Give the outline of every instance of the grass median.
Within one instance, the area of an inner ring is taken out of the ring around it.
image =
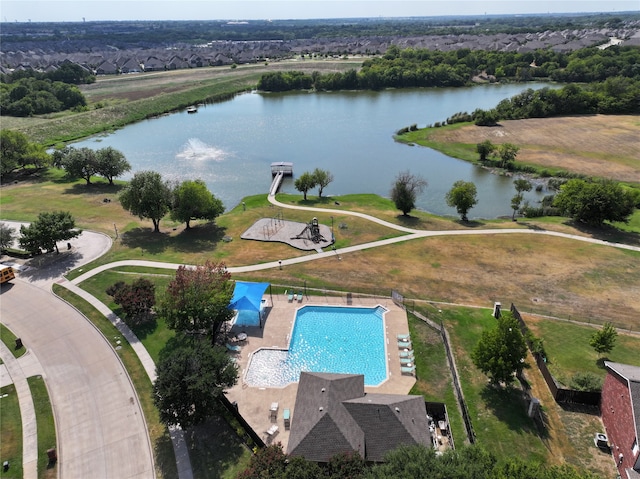
[[[0,468],[0,477],[11,478],[23,478],[23,448],[22,427],[19,403],[15,387],[12,383],[4,387],[0,388],[0,434],[2,438],[0,442],[0,460],[3,465],[6,461],[10,464],[8,470],[4,472],[4,468]]]
[[[51,403],[44,379],[40,376],[34,376],[27,379],[31,392],[35,409],[37,426],[38,458],[38,479],[54,479],[58,476],[57,463],[50,463],[47,451],[51,449],[56,449],[57,445],[55,423]]]

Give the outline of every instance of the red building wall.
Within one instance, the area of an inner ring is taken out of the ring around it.
[[[612,454],[617,464],[621,477],[626,478],[625,468],[632,468],[635,463],[635,459],[632,452],[632,448],[635,437],[635,428],[630,394],[626,380],[621,378],[615,373],[608,371],[602,390],[601,413],[607,436],[612,448]],[[622,461],[618,460],[620,454],[624,455]]]

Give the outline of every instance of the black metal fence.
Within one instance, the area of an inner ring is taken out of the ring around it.
[[[226,396],[222,395],[221,394],[220,401],[224,407],[233,417],[240,425],[248,437],[252,440],[256,447],[262,448],[266,446],[263,440],[255,431],[244,418],[239,412],[236,404],[230,402]]]
[[[442,323],[436,323],[415,310],[415,302],[411,300],[407,301],[398,291],[393,290],[391,296],[393,301],[399,306],[410,312],[418,318],[423,321],[433,329],[439,332],[445,349],[448,364],[452,377],[454,387],[454,391],[460,409],[468,440],[471,444],[475,444],[476,438],[475,433],[472,425],[471,418],[463,393],[457,372],[455,361],[450,345],[447,331]]]

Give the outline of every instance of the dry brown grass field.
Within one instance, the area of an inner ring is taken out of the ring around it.
[[[348,291],[375,292],[388,295],[392,289],[398,289],[405,297],[488,307],[498,300],[506,305],[514,303],[522,310],[577,320],[597,322],[611,321],[619,326],[637,331],[640,327],[640,253],[584,243],[562,238],[515,234],[515,235],[427,238],[344,255],[340,261],[337,257],[288,267],[283,270],[252,273],[251,277],[282,284],[304,278],[313,285],[336,285]]]
[[[481,127],[470,125],[455,129],[435,130],[430,133],[430,139],[439,142],[461,143],[474,145],[488,139],[494,144],[513,143],[521,147],[517,158],[519,162],[566,170],[571,172],[640,184],[640,117],[619,115],[591,115],[537,119],[515,120],[501,121],[498,127]]]

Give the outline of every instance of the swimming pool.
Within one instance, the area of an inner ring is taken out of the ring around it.
[[[292,382],[298,382],[301,371],[325,372],[349,374],[363,374],[365,378],[365,385],[374,386],[387,379],[387,364],[386,360],[384,315],[387,310],[381,306],[372,308],[327,306],[304,306],[297,311],[288,350],[278,349],[259,349],[252,354],[244,380],[249,386],[266,387],[282,387]]]

